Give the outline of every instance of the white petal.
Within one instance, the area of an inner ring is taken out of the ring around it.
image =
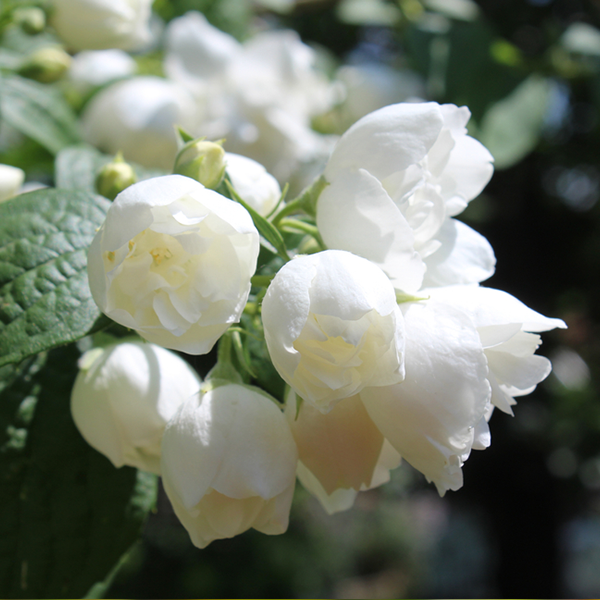
[[[470,451],[474,437],[474,427],[485,413],[490,393],[486,362],[477,332],[466,315],[450,307],[430,301],[420,303],[408,303],[401,305],[405,316],[407,341],[406,346],[406,379],[400,384],[388,387],[364,389],[360,394],[370,416],[388,440],[404,459],[435,483],[441,494],[447,489],[458,489],[462,483],[461,467],[463,458]]]
[[[332,494],[328,495],[319,481],[304,465],[301,461],[298,461],[297,472],[298,478],[307,491],[314,495],[319,501],[327,513],[331,515],[337,512],[347,510],[353,506],[356,495],[359,493],[353,489],[338,488]]]
[[[426,271],[423,283],[423,287],[445,286],[459,284],[477,283],[491,277],[494,273],[496,260],[492,247],[484,237],[463,223],[454,219],[447,219],[435,238],[441,242],[440,248],[425,258]]]
[[[396,171],[404,169],[422,159],[438,137],[443,125],[440,109],[436,103],[409,103],[388,106],[369,114],[358,121],[341,137],[333,151],[325,170],[325,178],[332,183],[343,170],[363,168],[381,181]]]
[[[423,263],[414,248],[414,236],[411,227],[391,199],[378,180],[364,169],[345,171],[322,192],[317,205],[317,225],[327,247],[345,250],[368,259],[376,264],[387,273],[396,288],[409,293],[418,290],[421,284],[424,270]]]

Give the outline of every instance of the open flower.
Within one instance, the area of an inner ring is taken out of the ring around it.
[[[282,268],[271,283],[263,302],[262,314],[266,341],[272,361],[282,378],[305,400],[313,404],[323,412],[329,411],[335,402],[354,395],[367,386],[383,386],[402,381],[404,346],[402,320],[399,312],[393,287],[383,272],[371,262],[347,252],[331,250],[312,255],[297,257]]]
[[[80,371],[76,379],[71,396],[71,411],[76,425],[82,435],[91,446],[109,458],[116,467],[128,465],[159,474],[162,435],[166,424],[182,403],[198,392],[200,388],[200,379],[194,370],[179,356],[161,347],[143,342],[129,341],[87,351],[80,360]]]
[[[492,175],[492,156],[480,143],[467,135],[465,126],[470,116],[468,108],[430,103],[388,105],[359,120],[340,138],[323,173],[330,185],[322,192],[317,205],[317,224],[327,247],[347,250],[371,260],[386,272],[397,289],[412,294],[422,286],[480,282],[493,274],[495,261],[492,249],[483,237],[464,224],[452,218],[463,210],[469,201],[479,194]]]
[[[247,211],[240,205],[186,177],[172,175],[143,181],[129,187],[119,194],[109,209],[106,219],[93,241],[88,252],[88,276],[93,298],[106,315],[125,326],[134,329],[145,339],[163,346],[194,354],[207,353],[230,324],[238,321],[250,291],[250,279],[255,270],[259,246],[258,234]]]
[[[164,485],[175,512],[196,546],[203,548],[215,539],[230,538],[252,527],[266,534],[281,534],[287,529],[295,481],[297,450],[286,419],[273,401],[256,388],[234,384],[227,384],[197,395],[183,405],[168,425],[163,439],[162,472]]]
[[[52,0],[51,24],[62,39],[70,48],[75,50],[120,48],[126,50],[134,50],[149,42],[151,38],[151,33],[149,28],[152,0]]]

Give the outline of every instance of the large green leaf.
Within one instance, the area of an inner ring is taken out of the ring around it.
[[[58,90],[51,86],[45,85],[14,75],[5,75],[0,78],[0,113],[3,119],[15,128],[38,142],[53,154],[64,148],[79,141],[79,135],[76,117]]]
[[[0,205],[0,365],[19,361],[31,355],[80,338],[91,330],[100,314],[91,296],[87,279],[86,252],[110,204],[108,200],[88,193],[69,190],[43,189],[16,197]]]
[[[129,467],[117,469],[104,457],[91,448],[80,436],[71,418],[69,406],[70,393],[77,370],[78,352],[74,344],[27,360],[18,366],[8,365],[0,369],[0,551],[0,598],[76,598],[84,596],[93,586],[94,594],[100,589],[97,583],[105,579],[139,535],[141,527],[156,498],[156,477]]]
[[[115,157],[102,153],[93,147],[85,144],[80,144],[63,149],[57,154],[55,162],[55,182],[57,188],[76,189],[95,193],[95,181],[98,171]],[[130,162],[139,181],[166,174],[163,170],[155,169],[149,169]]]

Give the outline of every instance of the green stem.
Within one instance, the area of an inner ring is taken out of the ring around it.
[[[277,213],[272,220],[272,225],[278,226],[281,220],[285,217],[296,212],[303,212],[304,200],[304,196],[301,196],[286,204],[282,210]]]
[[[270,283],[274,277],[274,275],[256,275],[251,278],[251,285],[258,287],[268,287]]]
[[[317,227],[311,224],[300,220],[284,218],[280,220],[279,227],[285,229],[290,229],[306,233],[315,239],[322,249],[326,248]]]

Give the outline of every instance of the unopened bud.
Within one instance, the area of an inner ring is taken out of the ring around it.
[[[95,187],[99,194],[113,201],[118,194],[131,185],[137,182],[137,178],[134,170],[128,163],[124,162],[122,157],[119,153],[112,162],[108,163],[101,168],[97,175],[95,182]]]
[[[44,30],[46,23],[46,16],[44,11],[38,7],[27,7],[14,10],[13,17],[14,23],[20,27],[27,35],[35,35],[40,33]]]
[[[61,78],[71,65],[71,56],[59,47],[45,47],[34,52],[25,59],[19,70],[19,74],[30,79],[33,79],[42,83],[51,83]]]
[[[203,184],[206,188],[215,189],[219,186],[224,176],[226,167],[225,152],[222,147],[222,142],[212,142],[200,139],[187,142],[179,152],[175,161],[174,173],[186,176],[196,180]]]

